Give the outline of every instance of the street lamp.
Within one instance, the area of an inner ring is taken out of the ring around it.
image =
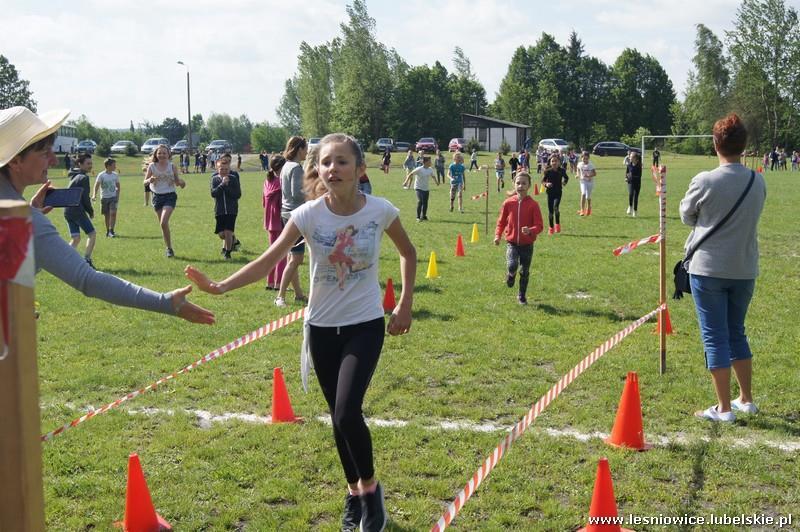
[[[188,66],[184,62],[179,60],[177,64],[184,66],[186,69],[187,98],[187,105],[188,119],[187,123],[188,129],[188,152],[191,156],[192,150],[192,143],[191,114],[190,91],[190,76]]]

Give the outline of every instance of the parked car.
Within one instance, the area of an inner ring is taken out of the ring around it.
[[[189,146],[187,140],[180,140],[174,144],[171,148],[171,152],[174,154],[181,154],[188,150]]]
[[[139,150],[138,146],[133,142],[129,140],[120,140],[110,147],[110,152],[114,154],[127,154],[131,147],[134,152],[138,152]]]
[[[629,146],[625,143],[614,141],[605,141],[596,143],[592,150],[593,154],[600,156],[626,156],[630,150],[640,154],[641,156],[641,149]]]
[[[142,153],[148,154],[152,154],[159,145],[163,144],[167,146],[170,146],[168,139],[161,137],[154,137],[146,140],[141,148]]]
[[[543,139],[539,141],[538,146],[545,149],[549,151],[559,150],[562,152],[566,152],[569,148],[569,143],[563,139],[553,138]]]
[[[220,139],[214,140],[210,143],[208,145],[206,149],[207,153],[215,152],[222,153],[226,153],[231,152],[232,146],[229,141]]]
[[[388,147],[390,151],[395,151],[395,147],[394,142],[392,138],[379,138],[376,143],[377,148],[382,152]]]
[[[396,152],[397,151],[407,151],[411,149],[412,149],[411,143],[402,141],[398,141],[394,144]]]
[[[321,139],[320,137],[313,137],[309,138],[307,143],[309,148],[316,145],[320,143]]]
[[[77,153],[87,153],[92,154],[95,152],[97,144],[95,141],[87,139],[82,141],[78,142],[76,149]]]
[[[438,146],[435,139],[431,137],[423,137],[418,140],[415,145],[416,151],[421,152],[434,153],[438,148]]]
[[[466,148],[467,143],[465,138],[454,138],[449,141],[448,148],[450,152],[464,152]]]

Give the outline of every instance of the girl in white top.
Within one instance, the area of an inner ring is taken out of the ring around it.
[[[592,208],[591,201],[591,196],[594,186],[594,179],[596,172],[594,165],[589,160],[589,152],[583,152],[581,160],[577,166],[577,175],[579,179],[581,195],[580,200],[580,209],[577,213],[581,216],[586,216],[591,215]]]
[[[409,175],[409,178],[414,176],[414,188],[418,199],[416,220],[419,222],[428,220],[427,215],[430,187],[430,180],[434,175],[434,171],[431,165],[431,158],[428,154],[423,157],[423,166],[415,168]]]
[[[363,154],[356,140],[344,134],[331,134],[321,139],[315,160],[319,178],[309,179],[314,173],[306,174],[306,203],[294,210],[278,240],[258,258],[221,282],[213,282],[192,266],[186,266],[186,275],[203,291],[219,294],[262,280],[302,234],[311,250],[311,288],[306,317],[308,346],[318,380],[330,409],[335,440],[348,485],[342,528],[353,529],[361,522],[362,530],[381,530],[386,521],[382,490],[375,477],[370,433],[364,422],[361,405],[383,345],[384,323],[378,269],[382,233],[386,232],[399,251],[402,289],[398,304],[391,314],[386,331],[392,335],[405,334],[410,330],[412,297],[416,271],[416,251],[400,222],[397,209],[385,199],[358,193],[358,180],[365,170]],[[320,182],[324,187],[321,195],[317,194]]]
[[[153,152],[152,161],[148,166],[144,180],[144,184],[148,186],[153,193],[152,203],[161,228],[162,234],[166,248],[166,257],[174,257],[174,252],[172,247],[169,221],[177,203],[176,185],[182,188],[187,184],[180,178],[176,169],[170,158],[170,151],[168,146],[162,144]]]

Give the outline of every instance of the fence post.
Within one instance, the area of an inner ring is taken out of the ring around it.
[[[0,439],[0,484],[2,491],[0,498],[0,530],[36,532],[45,530],[40,431],[39,400],[34,311],[34,289],[33,241],[30,208],[26,202],[14,200],[0,200],[0,336],[0,425],[2,432]]]

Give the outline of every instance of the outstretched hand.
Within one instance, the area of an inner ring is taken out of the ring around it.
[[[187,321],[194,323],[211,325],[216,322],[213,312],[198,306],[188,301],[187,296],[192,290],[191,284],[183,288],[177,289],[171,292],[173,308],[176,315]]]
[[[201,290],[208,293],[216,295],[224,293],[219,284],[211,281],[204,273],[189,264],[184,270],[185,276]]]
[[[44,214],[49,213],[54,207],[44,207],[44,201],[47,191],[54,188],[50,180],[47,180],[36,192],[31,199],[30,204],[33,207],[40,210]]]

